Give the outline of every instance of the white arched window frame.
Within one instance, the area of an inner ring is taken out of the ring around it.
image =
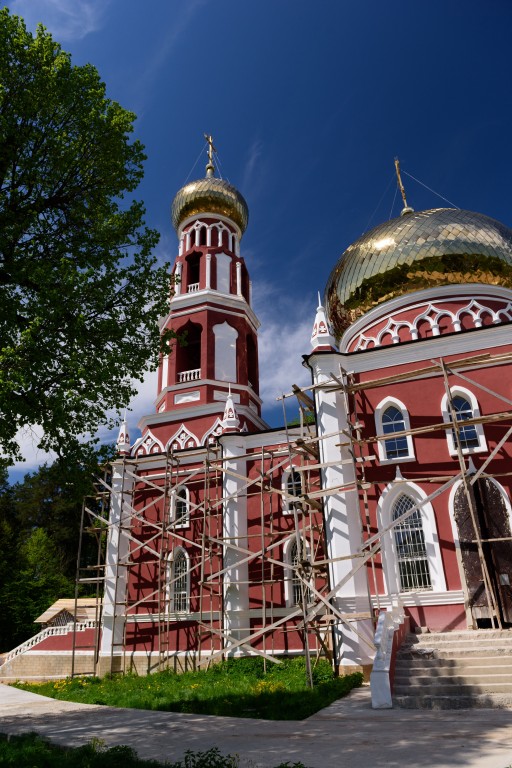
[[[431,584],[431,592],[446,592],[446,584],[433,505],[427,500],[428,496],[417,484],[401,481],[389,484],[382,494],[378,504],[378,526],[380,531],[387,529],[393,521],[392,517],[396,502],[403,495],[410,497],[416,504],[420,504],[422,526]],[[382,535],[382,547],[383,569],[386,592],[391,595],[397,595],[401,593],[401,589],[395,531],[393,527]]]
[[[393,397],[387,397],[379,403],[374,412],[376,431],[378,436],[389,434],[389,438],[385,440],[378,440],[378,454],[380,464],[387,464],[414,461],[415,459],[413,440],[411,435],[407,435],[402,438],[393,439],[393,431],[389,429],[390,425],[385,423],[384,415],[388,409],[394,408],[400,412],[403,420],[403,429],[394,431],[410,431],[410,422],[408,410],[404,404],[399,400]],[[396,451],[397,443],[407,451]],[[395,455],[400,452],[403,455]]]
[[[287,607],[292,607],[301,604],[301,580],[296,574],[294,570],[285,567],[284,571],[285,583],[285,599]],[[296,566],[299,561],[298,546],[297,538],[294,534],[285,545],[284,556],[284,561],[287,566]],[[309,560],[310,551],[307,542],[301,537],[302,548],[302,557]],[[312,599],[312,594],[308,592],[306,597],[308,604]]]
[[[285,514],[293,514],[294,504],[297,511],[301,512],[302,510],[301,504],[299,501],[295,502],[289,500],[287,495],[300,496],[303,487],[302,476],[295,465],[287,468],[283,473],[281,487],[283,494],[288,494],[282,496],[282,509]]]
[[[487,445],[482,424],[476,424],[461,428],[460,432],[462,452],[464,455],[483,452],[487,451]],[[463,387],[454,387],[450,390],[452,399],[455,401],[457,397],[462,398],[469,404],[469,409],[464,409],[459,412],[460,418],[457,419],[462,424],[464,421],[463,413],[467,413],[469,418],[479,418],[481,414],[477,399],[471,391]],[[453,429],[446,430],[448,450],[451,456],[457,456],[457,449]],[[448,397],[446,393],[441,400],[441,408],[443,421],[447,422],[451,422],[451,416],[449,406]],[[470,409],[471,415],[468,414]]]
[[[171,613],[188,613],[190,600],[190,572],[189,557],[186,551],[183,547],[177,547],[170,553],[169,560],[169,583],[168,587],[169,601],[169,608]]]
[[[190,493],[188,487],[184,485],[182,485],[173,489],[171,493],[171,518],[176,528],[182,528],[190,526]]]

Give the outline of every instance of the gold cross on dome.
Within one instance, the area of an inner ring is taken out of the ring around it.
[[[213,165],[213,153],[217,151],[213,143],[213,136],[205,133],[204,136],[208,144],[208,152],[209,164]]]

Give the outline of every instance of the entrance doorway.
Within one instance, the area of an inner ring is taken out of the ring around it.
[[[483,555],[494,594],[502,624],[512,624],[512,539],[509,514],[503,494],[497,484],[486,478],[480,478],[471,487],[479,538],[482,542]],[[454,516],[458,531],[462,563],[474,625],[478,627],[486,627],[493,626],[493,615],[492,600],[485,587],[482,565],[477,544],[477,533],[474,528],[469,505],[463,485],[456,492],[454,500]]]

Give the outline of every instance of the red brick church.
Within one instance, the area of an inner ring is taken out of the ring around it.
[[[299,418],[295,424],[270,429],[262,418],[259,393],[258,320],[253,309],[249,268],[243,257],[242,239],[248,223],[248,206],[239,191],[215,174],[211,141],[206,176],[179,189],[171,208],[179,245],[173,269],[173,295],[160,329],[174,331],[185,343],[172,345],[161,359],[154,412],[140,420],[141,437],[132,445],[124,422],[118,441],[119,455],[97,496],[109,501],[86,503],[86,526],[108,533],[98,564],[82,563],[78,579],[99,585],[94,616],[59,626],[52,622],[25,648],[13,651],[2,669],[3,676],[99,672],[134,668],[143,673],[170,665],[178,669],[236,655],[259,654],[271,662],[284,654],[327,655],[339,670],[372,669],[377,617],[387,614],[430,631],[509,626],[512,622],[511,491],[512,413],[510,324],[512,320],[512,230],[485,215],[449,208],[416,212],[405,202],[401,215],[372,229],[348,247],[334,266],[307,340],[290,354],[301,355],[312,376],[307,388],[289,387]]]

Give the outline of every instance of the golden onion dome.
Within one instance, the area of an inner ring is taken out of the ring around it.
[[[404,294],[431,287],[454,284],[479,283],[512,287],[512,230],[495,220],[484,215],[463,210],[443,208],[417,212],[410,209],[403,215],[378,226],[366,233],[347,248],[332,271],[326,287],[326,306],[335,335],[339,339],[344,331],[355,319],[381,303]]]
[[[176,230],[185,219],[193,215],[205,213],[220,214],[226,216],[239,226],[243,235],[247,226],[249,213],[247,203],[239,191],[233,186],[224,180],[217,178],[213,175],[213,165],[209,164],[207,168],[207,174],[205,178],[188,183],[178,191],[173,201],[171,211],[172,223]]]

